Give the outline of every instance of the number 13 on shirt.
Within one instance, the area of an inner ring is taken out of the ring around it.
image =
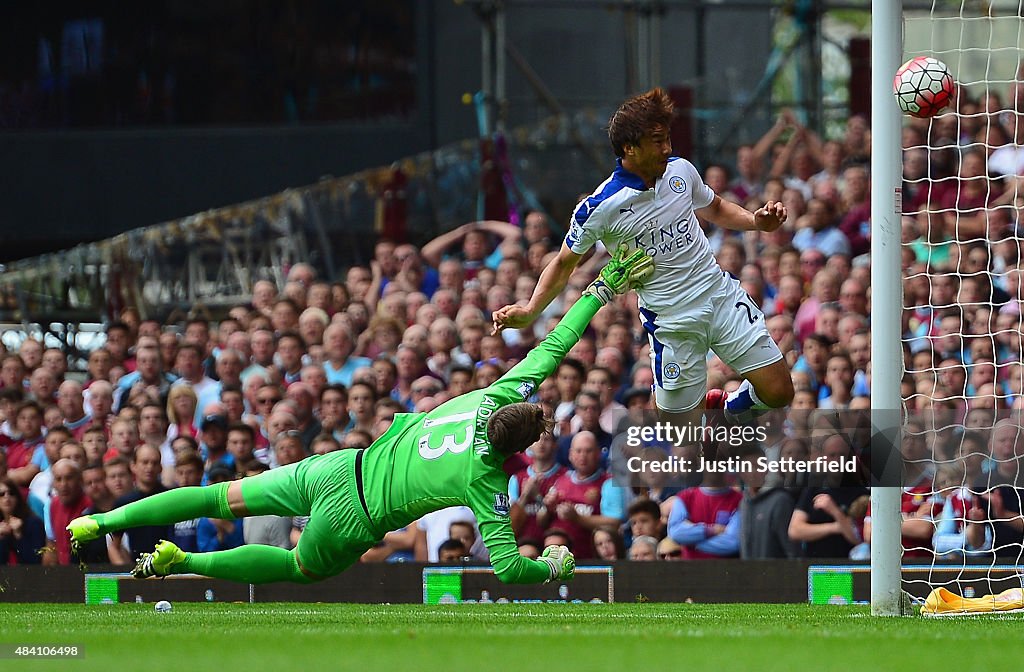
[[[419,453],[422,458],[428,460],[437,459],[446,453],[459,454],[465,451],[472,445],[474,437],[474,421],[477,411],[470,411],[436,418],[428,418],[423,421],[423,428],[441,427],[447,425],[454,425],[450,434],[442,431],[433,431],[420,437],[418,443]],[[440,445],[436,446],[437,441],[431,439],[440,436]],[[461,433],[462,439],[458,440]]]

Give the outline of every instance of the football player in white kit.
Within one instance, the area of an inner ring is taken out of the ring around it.
[[[664,90],[657,88],[625,101],[609,121],[608,137],[618,158],[615,171],[576,207],[558,256],[544,270],[527,306],[508,305],[493,313],[494,329],[528,327],[563,289],[582,256],[599,240],[611,251],[624,242],[631,249],[645,249],[654,260],[654,274],[638,293],[641,320],[650,340],[656,402],[662,419],[677,425],[699,423],[705,407],[724,408],[730,415],[747,416],[753,412],[786,406],[794,397],[788,364],[767,330],[763,313],[731,276],[721,269],[697,220],[697,215],[726,229],[771,232],[783,225],[788,213],[782,203],[770,202],[754,213],[721,198],[706,185],[690,161],[672,156],[669,129],[674,111],[672,101]],[[706,359],[709,348],[745,378],[740,388],[726,397],[720,390],[707,391]]]

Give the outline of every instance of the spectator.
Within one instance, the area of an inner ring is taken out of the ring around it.
[[[867,494],[867,489],[859,487],[827,487],[823,488],[805,488],[795,506],[789,526],[789,538],[801,547],[801,556],[812,558],[848,558],[851,550],[863,540],[869,540],[867,530],[863,533],[858,529],[855,519],[849,515],[851,504]]]
[[[301,433],[304,449],[308,452],[315,437],[322,433],[322,425],[314,416],[313,412],[314,402],[314,396],[312,388],[303,382],[296,382],[288,387],[285,395],[287,399],[293,402],[295,410],[296,427]]]
[[[119,380],[115,392],[115,408],[119,409],[128,403],[134,390],[144,390],[150,395],[159,399],[165,399],[176,377],[163,371],[161,357],[159,350],[154,348],[140,348],[136,355],[136,368],[135,372],[127,374]]]
[[[92,422],[92,417],[85,412],[83,390],[81,383],[71,380],[66,380],[58,387],[57,404],[63,416],[63,424],[70,429],[74,438],[80,441],[85,431]]]
[[[683,560],[683,551],[681,546],[670,537],[665,537],[658,543],[657,552],[658,559],[664,561],[678,561]]]
[[[370,384],[357,382],[352,385],[348,393],[348,407],[351,420],[351,429],[357,429],[372,434],[374,422],[374,407],[377,400],[374,386]]]
[[[0,388],[7,389],[15,389],[24,392],[24,381],[26,374],[26,367],[22,358],[19,354],[6,353],[2,358],[0,365]]]
[[[833,354],[827,361],[825,379],[828,395],[819,399],[818,408],[844,410],[849,408],[852,397],[854,381],[853,363],[847,354]]]
[[[204,475],[204,462],[197,452],[189,450],[181,453],[177,456],[174,465],[175,482],[177,487],[196,487],[201,485]],[[173,540],[184,552],[197,552],[199,548],[197,538],[197,531],[200,518],[192,519],[175,523],[173,529]]]
[[[704,475],[701,486],[684,489],[674,500],[668,522],[668,535],[683,547],[683,558],[688,559],[719,558],[735,557],[739,555],[740,545],[740,517],[737,512],[742,495],[724,484],[724,475],[707,470]]]
[[[215,385],[215,381],[206,375],[203,362],[203,353],[198,346],[192,343],[187,342],[179,347],[175,362],[175,369],[180,378],[175,382],[175,386],[189,384],[198,399],[201,398]],[[197,413],[202,409],[197,403]]]
[[[42,431],[43,415],[42,407],[36,401],[25,401],[16,407],[14,413],[16,433],[20,436],[6,448],[7,468],[7,475],[26,492],[31,481],[42,469],[46,463],[45,451],[43,447],[44,435]]]
[[[195,421],[195,417],[197,410],[198,399],[191,385],[173,385],[169,391],[167,401],[167,413],[168,419],[167,440],[172,441],[178,436],[189,436],[195,439],[199,434],[199,430]]]
[[[214,465],[222,462],[233,468],[235,459],[227,453],[227,442],[228,422],[226,416],[218,413],[213,413],[202,417],[201,426],[199,451],[204,460],[208,472]]]
[[[290,537],[292,519],[288,517],[271,515],[262,515],[258,516],[247,516],[242,527],[243,538],[245,544],[263,544],[288,549],[293,547]],[[259,462],[249,462],[244,475],[250,477],[268,470],[268,466]]]
[[[242,422],[228,423],[226,442],[226,451],[230,459],[224,462],[233,466],[236,472],[244,473],[255,459],[255,430],[249,425]]]
[[[10,479],[5,477],[0,479],[0,564],[9,565],[17,564],[22,565],[39,564],[42,560],[41,551],[47,546],[47,538],[43,521],[30,510],[21,488]]]
[[[218,379],[208,386],[204,392],[198,396],[198,407],[205,410],[210,404],[219,403],[222,391],[226,386],[230,388],[237,388],[241,386],[241,373],[244,367],[244,362],[241,353],[230,349],[222,349],[215,358],[215,371]]]
[[[467,552],[461,540],[450,538],[441,543],[437,550],[438,557],[437,562],[443,564],[460,563],[466,558]]]
[[[28,499],[35,512],[41,515],[43,506],[50,499],[53,479],[51,466],[60,459],[60,449],[67,442],[71,440],[71,433],[67,428],[60,426],[48,432],[43,443],[43,453],[44,459],[41,463],[43,468],[30,482]],[[79,464],[80,469],[85,464]]]
[[[337,323],[333,323],[325,330],[323,336],[326,360],[323,365],[328,384],[341,384],[351,389],[354,371],[360,368],[370,366],[372,362],[366,357],[352,357],[353,347],[355,341],[348,326]]]
[[[661,509],[658,503],[643,497],[634,501],[627,510],[629,526],[632,540],[645,536],[657,539],[662,538]]]
[[[622,536],[615,527],[609,526],[599,526],[593,530],[592,538],[591,540],[595,550],[595,557],[597,559],[609,562],[625,559],[626,555],[626,549]]]
[[[342,449],[341,443],[333,436],[329,434],[320,434],[312,441],[310,454],[317,455],[324,455],[331,452],[337,451]]]
[[[556,445],[554,437],[549,433],[545,433],[527,450],[532,459],[532,464],[517,472],[510,478],[509,487],[511,525],[518,538],[538,538],[542,535],[544,528],[538,518],[545,497],[558,479],[566,473],[566,469],[555,460]]]
[[[539,517],[540,524],[562,529],[572,538],[575,556],[580,559],[592,558],[591,534],[593,529],[602,525],[618,526],[624,517],[623,489],[617,488],[600,466],[601,454],[597,439],[591,432],[582,431],[574,437],[570,451],[570,459],[573,469],[559,477],[544,498],[545,514]]]
[[[300,315],[298,322],[298,330],[308,348],[317,345],[323,344],[325,331],[331,321],[327,312],[319,308],[311,307],[305,309]]]
[[[21,344],[18,349],[18,354],[23,362],[25,367],[25,374],[29,375],[41,366],[44,349],[42,343],[32,338],[26,338]]]
[[[818,250],[826,257],[836,254],[850,255],[850,242],[840,229],[836,226],[835,217],[832,206],[827,202],[812,198],[807,205],[807,213],[796,221],[797,232],[793,238],[793,246],[802,252],[811,249]]]
[[[244,518],[229,520],[215,518],[201,517],[196,528],[196,539],[199,552],[206,552],[230,550],[244,544]],[[233,469],[225,465],[216,465],[207,472],[210,485],[226,482],[234,479],[235,473]]]
[[[43,563],[66,565],[78,560],[73,558],[70,546],[70,537],[64,531],[70,521],[82,515],[92,504],[91,500],[85,495],[81,470],[72,460],[59,460],[53,467],[53,482],[55,494],[51,500],[44,520],[49,523],[47,530],[48,546],[51,552],[43,556]]]
[[[293,331],[284,331],[279,334],[277,341],[277,352],[280,362],[278,367],[283,385],[286,388],[296,383],[300,382],[303,359],[306,353],[306,347],[300,335]]]
[[[648,536],[642,536],[634,539],[632,544],[629,549],[628,558],[631,561],[653,561],[658,560],[657,550],[658,542],[654,537]]]
[[[608,451],[611,445],[612,435],[604,430],[600,425],[601,405],[600,397],[596,393],[589,391],[583,391],[578,395],[575,405],[576,414],[573,419],[573,424],[578,424],[578,429],[570,433],[564,434],[559,438],[557,458],[560,464],[566,465],[570,464],[569,456],[571,444],[575,435],[579,432],[587,432],[592,434],[596,439],[601,449],[601,466],[606,467],[608,459]]]
[[[114,504],[116,508],[166,490],[160,479],[162,470],[160,460],[160,451],[145,445],[137,447],[130,469],[134,482],[134,489],[129,493],[119,497]],[[157,525],[127,529],[123,532],[112,535],[115,548],[123,548],[128,554],[120,556],[122,561],[135,562],[141,553],[150,551],[160,539],[167,539],[174,529],[166,525]],[[111,554],[111,561],[116,563],[115,554]],[[110,487],[111,491],[116,494],[117,489]],[[108,486],[111,479],[108,471]]]
[[[443,509],[426,514],[415,523],[415,560],[421,562],[439,562],[439,556],[438,552],[442,542],[450,538],[451,532],[451,525],[456,522],[466,522],[474,526],[475,533],[476,520],[470,508],[463,506],[457,506]],[[460,558],[468,552],[464,549]]]
[[[789,535],[789,527],[793,512],[794,500],[791,491],[784,488],[766,486],[766,472],[758,467],[757,459],[764,455],[760,450],[755,447],[739,451],[738,458],[748,465],[746,469],[741,468],[740,473],[744,488],[743,497],[740,504],[740,558],[748,559],[797,558],[797,550]]]
[[[302,438],[301,432],[296,429],[292,429],[281,432],[274,441],[274,455],[276,466],[284,466],[296,463],[304,459],[307,455]]]
[[[371,433],[357,429],[353,429],[345,436],[340,445],[340,449],[352,449],[359,450],[369,448],[373,442],[373,437]]]

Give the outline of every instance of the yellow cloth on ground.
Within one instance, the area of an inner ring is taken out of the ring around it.
[[[920,611],[924,615],[964,615],[994,613],[1003,613],[1024,610],[1024,591],[1020,588],[1009,589],[998,594],[971,598],[961,597],[942,587],[933,590],[926,599]]]

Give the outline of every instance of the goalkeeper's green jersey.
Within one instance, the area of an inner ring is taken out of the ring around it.
[[[534,583],[549,579],[547,564],[521,557],[510,522],[509,479],[502,467],[505,457],[494,455],[486,431],[488,420],[499,408],[528,399],[544,379],[554,372],[569,349],[578,342],[585,328],[602,305],[598,299],[585,294],[571,308],[552,332],[518,364],[489,387],[453,398],[427,414],[397,414],[390,428],[368,448],[362,466],[363,490],[370,519],[380,532],[398,529],[430,512],[453,506],[466,505],[474,512],[496,575],[506,583]]]

